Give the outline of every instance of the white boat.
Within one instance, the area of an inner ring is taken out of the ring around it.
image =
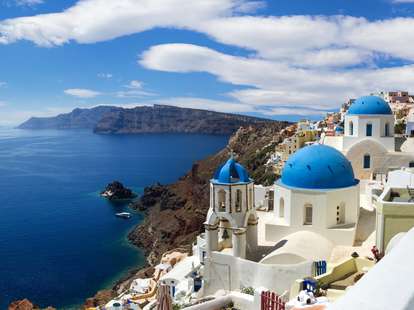
[[[131,218],[132,214],[131,216],[131,213],[127,212],[123,212],[119,213],[114,214],[118,217],[127,219]]]

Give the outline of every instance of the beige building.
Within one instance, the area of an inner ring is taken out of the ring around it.
[[[402,168],[404,169],[389,172],[387,181],[384,190],[375,203],[377,212],[376,219],[376,245],[380,251],[384,251],[392,238],[399,233],[409,231],[414,225],[414,169],[410,168]]]

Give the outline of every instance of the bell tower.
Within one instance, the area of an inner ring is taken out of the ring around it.
[[[207,252],[231,249],[233,255],[237,257],[245,258],[247,251],[256,247],[257,243],[257,219],[254,204],[254,183],[243,166],[236,162],[232,154],[225,164],[218,169],[210,183],[210,206],[205,224],[206,232]]]

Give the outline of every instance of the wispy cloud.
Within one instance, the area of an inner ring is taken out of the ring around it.
[[[7,86],[7,83],[2,81],[0,81],[0,88]]]
[[[105,79],[110,79],[114,76],[110,73],[99,73],[96,75],[100,78]]]
[[[101,95],[101,93],[93,90],[87,89],[83,89],[75,88],[73,89],[68,89],[64,90],[64,93],[71,96],[85,99],[94,98],[100,95]]]
[[[137,80],[133,80],[128,84],[123,87],[125,87],[131,89],[142,89],[144,84],[143,82]]]
[[[156,93],[149,91],[145,90],[144,87],[144,83],[141,81],[135,80],[131,80],[128,84],[123,86],[126,90],[121,90],[116,93],[116,97],[121,98],[140,98],[157,95]]]
[[[44,1],[42,0],[14,0],[15,4],[18,6],[33,6],[38,5],[44,3]]]

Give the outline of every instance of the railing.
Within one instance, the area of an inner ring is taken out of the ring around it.
[[[322,274],[326,273],[327,269],[327,265],[326,261],[322,260],[323,261],[318,261],[314,262],[315,272],[315,276],[318,276]]]
[[[280,296],[273,292],[267,291],[263,291],[261,294],[261,310],[285,310],[285,303]]]

